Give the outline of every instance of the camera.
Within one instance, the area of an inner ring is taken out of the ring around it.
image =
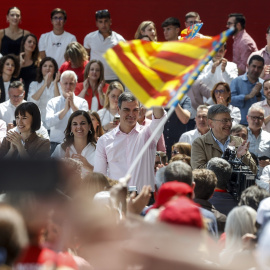
[[[239,201],[242,193],[246,188],[255,184],[255,181],[256,175],[250,170],[249,166],[247,166],[243,163],[241,159],[237,158],[235,148],[231,146],[228,146],[226,150],[224,152],[222,156],[222,158],[223,158],[229,162],[232,168],[232,173],[231,178],[228,184],[228,189],[229,193],[233,196],[235,200]]]

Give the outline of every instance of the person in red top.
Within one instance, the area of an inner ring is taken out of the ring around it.
[[[92,60],[86,65],[84,75],[84,82],[82,83],[77,83],[77,85],[75,91],[75,95],[85,99],[88,103],[90,111],[97,111],[103,108],[105,96],[105,94],[109,85],[104,81],[104,67],[101,61],[97,60]]]
[[[76,42],[72,42],[68,44],[68,45],[65,52],[64,57],[66,61],[63,63],[59,70],[61,74],[65,71],[67,70],[71,70],[75,72],[77,76],[78,82],[83,82],[84,80],[84,74],[85,68],[88,62],[88,57],[87,52],[83,46],[80,43]]]

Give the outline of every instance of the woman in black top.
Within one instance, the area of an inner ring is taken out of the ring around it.
[[[9,27],[4,29],[0,29],[0,51],[2,55],[6,55],[12,53],[16,55],[19,55],[20,51],[20,47],[23,36],[29,34],[30,32],[26,30],[19,28],[19,24],[21,21],[21,12],[19,8],[15,7],[11,7],[8,11],[7,16],[7,22],[9,23]]]

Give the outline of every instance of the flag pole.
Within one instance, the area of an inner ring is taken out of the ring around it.
[[[128,171],[125,177],[127,177],[132,174],[132,172],[135,168],[148,148],[159,131],[164,126],[166,122],[175,110],[176,107],[179,101],[178,99],[177,102],[171,106],[171,107],[167,113],[167,117],[164,117],[156,128],[139,153],[136,157]]]

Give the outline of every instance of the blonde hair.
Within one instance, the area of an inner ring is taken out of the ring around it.
[[[143,21],[138,27],[134,37],[136,38],[134,39],[142,39],[145,35],[142,34],[141,31],[145,31],[145,30],[148,26],[152,24],[154,26],[156,35],[155,36],[155,40],[153,41],[157,41],[157,35],[156,28],[154,22],[150,21]]]
[[[113,81],[115,82],[111,82],[107,90],[105,95],[104,108],[109,109],[110,105],[109,98],[109,94],[110,94],[112,90],[117,89],[121,91],[123,94],[124,90],[122,84],[117,81]]]
[[[87,52],[83,46],[80,43],[76,42],[72,42],[67,45],[64,57],[66,61],[71,61],[74,66],[78,67],[82,67],[84,63],[84,61],[86,61],[88,60],[88,56]]]

